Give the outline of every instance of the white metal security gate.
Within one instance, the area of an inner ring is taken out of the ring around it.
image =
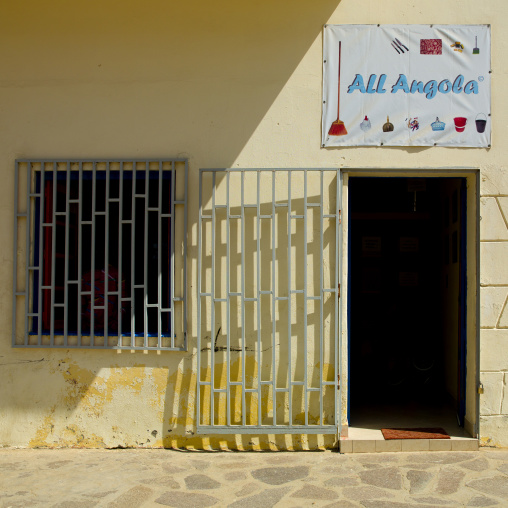
[[[341,175],[338,169],[204,169],[200,171],[199,194],[200,198],[198,263],[197,392],[197,430],[201,433],[223,433],[334,434],[340,431],[340,361],[340,273],[339,269]]]

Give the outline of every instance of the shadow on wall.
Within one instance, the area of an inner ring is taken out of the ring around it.
[[[10,2],[0,21],[0,53],[3,63],[0,85],[8,90],[10,102],[2,105],[0,153],[26,157],[95,157],[106,156],[136,157],[189,154],[194,162],[190,177],[191,186],[197,182],[196,168],[200,165],[226,167],[232,165],[341,1],[325,0],[315,3],[304,0],[264,0],[245,2],[190,0],[183,2],[161,0],[110,2],[95,0],[81,3],[53,0],[43,3],[29,0],[23,3]],[[190,353],[135,354],[72,350],[10,350],[10,335],[4,334],[6,355],[0,366],[8,370],[4,384],[6,406],[13,406],[22,416],[35,411],[36,430],[30,446],[136,446],[264,448],[316,448],[320,443],[318,437],[232,438],[193,436],[195,421],[196,356]],[[162,436],[147,426],[146,439],[129,431],[129,419],[141,421],[145,415],[137,413],[146,401],[165,423]],[[19,436],[34,433],[29,421],[19,421]],[[9,204],[12,186],[7,182],[0,197]],[[196,343],[196,329],[191,324],[190,352]],[[321,82],[319,59],[311,77]],[[189,252],[189,264],[195,263],[193,248]],[[105,428],[114,429],[111,438],[106,436]],[[189,437],[172,438],[177,431]],[[4,245],[11,257],[11,244]],[[189,316],[195,315],[190,301]]]
[[[159,0],[115,2],[90,1],[81,3],[60,1],[40,2],[33,0],[22,4],[10,3],[0,23],[0,54],[4,63],[0,85],[13,88],[10,103],[2,115],[7,137],[2,143],[12,152],[25,156],[42,155],[66,157],[115,156],[126,157],[186,153],[208,167],[229,167],[237,157],[338,5],[341,0],[324,0],[314,3],[303,0],[289,0],[245,2],[190,0],[183,2]],[[321,61],[313,70],[320,82]],[[27,114],[30,123],[21,120]]]

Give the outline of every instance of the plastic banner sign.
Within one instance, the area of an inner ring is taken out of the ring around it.
[[[322,145],[327,147],[379,145],[392,146],[431,146],[490,147],[491,134],[490,25],[326,25],[324,31]]]

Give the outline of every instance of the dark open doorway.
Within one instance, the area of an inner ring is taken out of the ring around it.
[[[465,413],[466,273],[466,187],[464,178],[395,178],[351,177],[348,186],[349,236],[349,389],[348,420],[353,428],[366,414],[382,416],[384,426],[393,418],[394,427],[401,414],[423,425],[439,423],[432,417],[447,413],[462,426]]]

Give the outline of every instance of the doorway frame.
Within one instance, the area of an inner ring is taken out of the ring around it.
[[[475,167],[397,168],[345,167],[340,169],[343,174],[342,203],[343,217],[343,230],[341,256],[341,277],[344,285],[341,318],[341,328],[343,335],[341,355],[341,367],[343,384],[342,401],[342,428],[341,437],[348,437],[350,399],[349,370],[350,359],[349,350],[350,330],[349,326],[350,308],[350,219],[348,202],[349,194],[349,178],[362,177],[403,178],[464,178],[466,183],[466,217],[465,226],[467,234],[466,245],[466,265],[467,291],[465,304],[467,309],[466,346],[467,355],[465,360],[466,374],[466,385],[465,394],[466,412],[464,420],[465,430],[475,438],[479,438],[480,409],[479,399],[480,373],[480,300],[479,296],[480,282],[480,214],[480,169]]]

